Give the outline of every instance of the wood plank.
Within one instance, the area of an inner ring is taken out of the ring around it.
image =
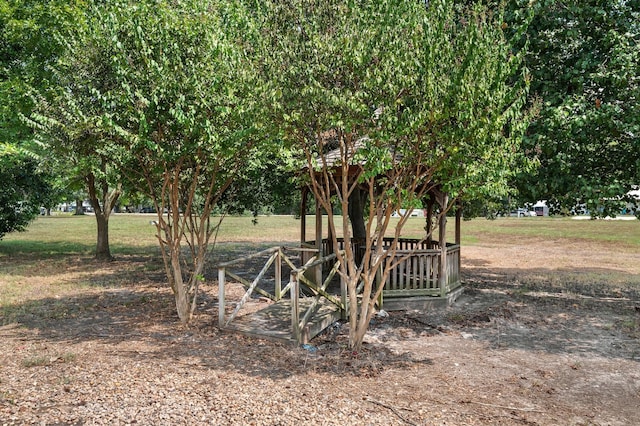
[[[395,297],[421,296],[440,296],[440,291],[438,287],[434,289],[408,289],[398,290],[384,291],[384,296],[385,300]]]
[[[419,273],[419,260],[420,260],[418,256],[414,256],[412,260],[412,267],[410,273],[411,273],[410,284],[410,285],[412,289],[416,289],[420,288]]]
[[[226,331],[232,331],[255,337],[264,338],[272,340],[296,343],[295,337],[292,333],[291,314],[291,300],[283,299],[276,303],[273,303],[261,310],[254,313],[238,317],[225,328]],[[314,337],[341,317],[341,312],[331,303],[321,298],[314,314],[310,317],[308,325],[301,333],[302,343]],[[299,299],[299,310],[306,310],[313,302],[313,297]]]

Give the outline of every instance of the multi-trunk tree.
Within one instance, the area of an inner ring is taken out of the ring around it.
[[[385,252],[393,254],[407,216],[402,217],[394,229],[390,230],[392,213],[402,207],[418,207],[429,192],[438,200],[440,216],[446,214],[456,200],[506,192],[508,182],[520,163],[519,142],[527,121],[524,109],[528,80],[522,66],[522,53],[514,50],[505,35],[501,15],[492,13],[482,6],[457,7],[446,1],[414,2],[382,1],[311,1],[262,2],[263,71],[270,90],[268,99],[272,119],[287,145],[301,160],[296,168],[308,171],[304,179],[327,214],[334,246],[340,233],[348,242],[354,237],[361,237],[357,243],[365,249],[361,260],[349,244],[337,254],[340,265],[339,275],[346,281],[349,295],[350,346],[360,347],[381,289],[374,286]],[[385,248],[383,240],[389,230],[397,240]],[[336,202],[344,213],[341,218],[332,214]],[[394,265],[389,263],[383,273],[383,278]],[[356,295],[361,288],[361,303]]]
[[[70,62],[86,61],[93,66],[87,79],[68,70],[70,79],[82,78],[83,90],[97,112],[91,121],[108,143],[103,147],[110,155],[111,164],[116,164],[127,183],[151,199],[157,212],[157,235],[169,283],[174,293],[178,316],[183,323],[188,323],[195,309],[198,286],[202,279],[208,248],[218,223],[212,216],[213,211],[254,150],[258,120],[252,119],[257,87],[253,78],[251,62],[247,58],[251,45],[252,30],[242,8],[233,2],[201,1],[148,1],[133,3],[125,1],[96,6],[92,9],[87,32],[81,39],[85,52],[75,51]]]

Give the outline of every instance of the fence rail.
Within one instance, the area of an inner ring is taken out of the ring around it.
[[[397,242],[395,255],[388,254],[381,268],[383,268],[390,264],[397,264],[390,272],[385,280],[383,294],[383,298],[419,296],[443,296],[460,286],[460,246],[456,244],[447,244],[446,257],[446,281],[443,287],[440,278],[440,265],[442,254],[439,243],[440,242],[406,238],[399,238]],[[356,258],[361,258],[364,254],[365,247],[356,240],[351,239],[352,249]],[[322,242],[323,254],[333,253],[333,242],[325,238]],[[345,242],[344,238],[338,238],[337,243],[339,250],[345,250]],[[393,242],[394,238],[384,238],[384,247],[389,247]],[[315,242],[311,241],[306,243],[307,246],[314,246]]]
[[[347,315],[347,291],[345,281],[340,278],[340,295],[332,294],[328,289],[341,266],[336,253],[344,253],[345,241],[339,238],[336,251],[332,242],[322,241],[323,253],[314,248],[274,247],[218,265],[219,293],[219,326],[223,329],[231,326],[253,295],[258,294],[280,305],[280,312],[289,310],[287,315],[279,314],[287,321],[290,314],[289,338],[299,343],[307,341],[321,324],[329,320],[329,316],[319,320],[319,311],[337,313],[344,319]],[[394,253],[388,252],[380,269],[391,268],[383,283],[380,273],[378,284],[384,286],[380,303],[386,299],[431,296],[443,298],[450,292],[460,286],[460,246],[448,243],[445,254],[446,264],[442,269],[441,264],[443,254],[437,243],[401,238]],[[234,272],[233,268],[243,268],[243,264],[250,260],[255,260],[266,257],[262,267],[251,280],[244,277],[248,271]],[[246,289],[239,301],[226,301],[227,279],[239,283]],[[290,270],[287,284],[283,288],[283,266]],[[233,311],[227,316],[226,306],[234,306]],[[288,296],[290,307],[280,302]],[[394,239],[385,239],[385,244],[390,244]],[[302,296],[303,288],[309,296]],[[295,258],[288,253],[297,253]],[[264,285],[268,277],[269,285]],[[362,247],[353,242],[353,246]]]
[[[389,256],[384,260],[383,269],[390,263],[396,263],[395,267],[391,269],[384,283],[383,295],[385,298],[396,297],[421,296],[443,296],[460,285],[459,267],[460,249],[459,245],[448,245],[446,252],[446,282],[443,288],[440,275],[441,250],[422,250],[408,251],[402,250],[396,251],[393,256]]]
[[[291,327],[290,332],[293,340],[300,342],[306,341],[310,338],[309,334],[310,324],[322,301],[326,300],[344,316],[346,311],[346,287],[342,282],[340,297],[328,293],[327,289],[339,268],[340,264],[336,258],[336,254],[318,258],[317,250],[305,248],[279,247],[273,247],[257,253],[219,264],[218,269],[219,292],[218,296],[219,304],[219,314],[218,321],[220,329],[228,328],[255,292],[275,302],[279,302],[289,295],[291,307]],[[240,272],[233,272],[230,268],[250,260],[268,256],[266,262],[252,281],[240,276]],[[238,302],[228,302],[226,296],[226,287],[228,277],[244,286],[246,290]],[[332,261],[331,269],[321,282],[317,283],[305,276],[305,272]],[[259,286],[264,281],[265,277],[272,267],[274,280],[273,293]],[[305,258],[304,254],[313,255],[301,266],[297,267],[294,260],[286,252],[299,252],[301,258]],[[291,270],[288,283],[283,287],[282,266],[288,266]],[[301,286],[312,293],[312,297],[304,297],[304,303],[301,302]],[[228,316],[225,307],[231,303],[236,303],[233,311]]]

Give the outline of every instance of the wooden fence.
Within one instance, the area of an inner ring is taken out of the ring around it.
[[[328,301],[345,317],[347,304],[346,299],[346,286],[341,282],[341,293],[339,297],[328,293],[326,289],[340,266],[335,254],[324,257],[318,258],[317,250],[301,248],[281,247],[273,247],[254,254],[219,264],[218,269],[219,293],[219,328],[228,328],[255,292],[273,301],[278,302],[289,296],[291,307],[291,335],[293,340],[300,342],[308,340],[309,336],[304,335],[309,331],[310,322],[317,311],[321,302]],[[230,267],[261,257],[268,257],[263,267],[253,280],[249,281],[241,276],[242,272],[233,272]],[[226,298],[226,284],[228,278],[243,285],[246,291],[239,301],[233,301],[235,306],[231,314],[227,316],[225,307],[229,304]],[[305,276],[306,272],[329,262],[333,262],[332,267],[321,282],[317,283]],[[302,255],[311,253],[313,255],[301,266],[296,266],[294,261],[286,252],[298,252]],[[273,273],[268,275],[274,280],[273,291],[259,285],[267,276],[269,271]],[[283,288],[282,265],[290,268],[288,283]],[[305,303],[301,303],[300,289],[301,285],[313,294],[305,299]]]
[[[383,298],[418,296],[444,296],[460,285],[459,267],[460,249],[459,245],[448,245],[446,253],[446,281],[443,288],[440,274],[441,250],[428,249],[411,251],[399,250],[392,256],[387,257],[383,266],[397,264],[390,271],[384,283]]]
[[[422,296],[443,296],[460,286],[460,246],[455,244],[447,244],[446,257],[446,281],[443,287],[440,278],[440,264],[442,253],[438,242],[406,238],[402,238],[397,240],[397,248],[393,256],[389,254],[383,264],[382,268],[390,265],[397,264],[389,273],[384,282],[383,298]],[[365,248],[352,240],[352,249],[356,258],[363,257]],[[333,253],[332,242],[325,238],[322,242],[323,254]],[[343,238],[337,238],[338,250],[345,250],[345,242]],[[386,247],[390,246],[394,239],[385,237],[384,242]],[[312,247],[315,242],[311,241],[304,246]]]
[[[318,250],[310,248],[274,247],[218,265],[219,293],[219,325],[221,329],[228,328],[255,293],[274,301],[286,313],[285,318],[290,315],[290,325],[287,339],[303,343],[337,318],[346,318],[348,305],[346,284],[341,278],[339,294],[332,294],[328,289],[340,266],[335,252],[318,254]],[[460,286],[460,246],[453,244],[447,244],[445,278],[440,278],[443,270],[440,266],[442,255],[437,243],[429,243],[419,240],[403,239],[398,242],[399,249],[392,254],[388,252],[380,271],[389,266],[390,270],[382,283],[382,272],[377,285],[384,285],[381,303],[386,299],[414,297],[434,297],[445,298],[448,293]],[[226,301],[226,284],[228,279],[239,283],[246,289],[239,301]],[[250,260],[262,262],[265,258],[264,265],[252,280],[245,278],[247,270],[233,272],[232,267],[243,268],[243,264]],[[283,275],[283,266],[290,273],[285,287]],[[338,240],[338,250],[344,250],[344,240]],[[228,316],[226,310],[227,306],[235,306]],[[302,288],[309,297],[301,297]],[[323,241],[323,248],[329,248],[328,242]],[[328,309],[331,314],[322,316],[320,310],[326,314]],[[296,253],[296,257],[289,254]],[[302,263],[302,267],[295,264]]]

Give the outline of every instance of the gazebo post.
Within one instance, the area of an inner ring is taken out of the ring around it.
[[[461,240],[461,224],[462,208],[462,204],[458,201],[456,204],[455,228],[455,243],[460,250]],[[461,268],[461,252],[458,255],[458,275]]]
[[[462,207],[460,203],[456,201],[456,208],[455,213],[456,211],[455,222],[455,244],[460,246],[461,242],[461,225]]]
[[[444,212],[448,203],[448,194],[441,193],[438,201],[441,207],[441,214],[439,222],[439,241],[441,252],[439,270],[439,278],[440,294],[442,298],[446,297],[448,280],[447,254],[446,235],[446,224],[447,220],[446,215]]]
[[[307,187],[302,187],[302,197],[300,211],[301,226],[300,233],[300,240],[301,244],[306,243],[306,218],[307,204],[308,192],[309,192]]]
[[[328,235],[326,249],[326,253],[323,253],[323,255],[329,255],[335,253],[336,249],[336,248],[333,243],[334,241],[334,235],[332,227],[328,224],[328,228],[327,231]],[[333,208],[333,204],[331,203],[330,207]]]

